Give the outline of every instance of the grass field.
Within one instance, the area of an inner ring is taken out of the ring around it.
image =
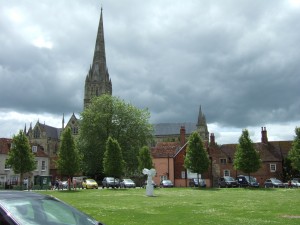
[[[178,188],[162,189],[154,189],[154,197],[147,197],[145,189],[109,189],[66,191],[43,191],[42,193],[50,194],[70,204],[88,214],[107,225],[162,225],[166,224],[171,225],[188,224],[192,225],[197,224],[253,224],[257,225],[270,224],[300,224],[300,189],[255,189],[231,188],[217,189]]]

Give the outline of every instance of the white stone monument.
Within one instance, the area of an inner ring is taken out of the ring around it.
[[[152,177],[155,176],[156,172],[156,170],[154,169],[149,169],[151,170],[144,168],[142,172],[144,172],[142,173],[148,176],[147,180],[146,191],[146,195],[149,196],[153,196],[153,192],[154,188],[152,182]]]

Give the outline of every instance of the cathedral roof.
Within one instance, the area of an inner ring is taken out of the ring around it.
[[[57,128],[44,124],[39,123],[39,124],[41,131],[45,131],[46,132],[46,136],[52,138],[58,139],[60,138],[60,134],[62,129],[61,128]]]
[[[163,123],[153,124],[154,131],[154,135],[156,136],[175,135],[179,135],[181,126],[184,126],[186,131],[187,136],[188,135],[197,130],[197,128],[196,123],[193,123],[189,122],[187,123]]]

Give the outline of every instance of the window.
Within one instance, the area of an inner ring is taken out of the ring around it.
[[[41,170],[44,171],[46,170],[46,161],[42,161]]]
[[[276,164],[270,164],[270,172],[276,172]]]
[[[181,174],[181,178],[184,179],[185,179],[185,171],[182,171]]]
[[[225,165],[226,163],[226,158],[221,158],[220,160],[220,164],[221,164]]]
[[[7,160],[6,158],[5,166],[5,170],[10,170],[11,166],[7,164]]]
[[[230,176],[230,170],[224,170],[224,176]]]
[[[35,161],[36,171],[38,171],[38,161],[37,160]]]
[[[33,133],[34,138],[40,138],[40,132],[38,128],[34,129],[34,135]]]
[[[36,153],[37,151],[37,146],[32,146],[32,152]]]

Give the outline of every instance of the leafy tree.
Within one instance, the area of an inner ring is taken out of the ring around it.
[[[76,148],[75,149],[75,144],[71,131],[72,130],[68,127],[64,131],[63,130],[61,143],[58,154],[57,167],[61,174],[68,176],[71,179],[79,170],[79,161],[80,159],[79,154]],[[69,189],[71,188],[69,184]]]
[[[291,150],[289,152],[288,156],[291,161],[291,166],[292,164],[293,169],[300,171],[300,128],[297,128],[296,126],[295,131],[296,136],[294,137],[294,141],[293,141]]]
[[[199,174],[201,174],[207,171],[209,167],[209,159],[207,151],[204,148],[203,143],[200,136],[198,132],[194,131],[189,138],[187,147],[186,154],[184,161],[184,165],[186,169],[188,169],[192,172],[197,174],[197,178],[199,181]],[[199,187],[200,189],[200,184]]]
[[[134,174],[138,172],[138,163],[137,156],[141,147],[148,144],[153,139],[153,131],[152,127],[149,123],[150,114],[147,109],[142,110],[137,108],[132,105],[125,102],[116,97],[108,95],[101,95],[101,96],[93,98],[91,105],[82,112],[81,119],[78,142],[78,146],[83,158],[83,170],[85,174],[97,176],[96,175],[103,175],[103,160],[106,142],[109,136],[118,141],[119,144],[122,150],[123,158],[126,163],[125,171],[126,175]]]
[[[23,183],[23,175],[28,172],[30,172],[36,169],[35,157],[32,151],[30,146],[29,141],[25,134],[22,130],[20,130],[18,135],[14,135],[13,138],[12,143],[12,147],[9,152],[8,155],[7,164],[11,166],[15,174],[20,174],[20,178],[21,186]]]
[[[255,149],[251,139],[250,139],[248,130],[246,129],[242,131],[242,135],[239,139],[239,143],[236,150],[234,157],[234,166],[236,170],[238,170],[242,171],[250,176],[250,172],[251,173],[258,171],[261,165],[261,161],[260,157],[259,152]]]
[[[144,146],[140,149],[138,157],[139,168],[138,166],[140,173],[145,168],[149,169],[153,168],[153,166],[152,157],[148,146]]]
[[[120,178],[123,173],[124,165],[125,163],[122,156],[122,152],[120,147],[117,141],[110,137],[109,137],[106,143],[106,150],[104,156],[103,162],[104,168],[104,172],[107,176],[111,176],[115,177]]]

